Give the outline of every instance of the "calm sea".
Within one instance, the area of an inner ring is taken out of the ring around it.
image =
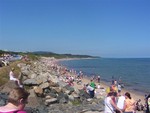
[[[113,76],[117,81],[120,77],[126,89],[130,90],[134,90],[139,93],[146,94],[150,93],[150,58],[101,58],[97,59],[90,59],[74,60],[62,61],[59,63],[65,66],[69,69],[73,69],[77,71],[78,73],[81,69],[83,73],[90,77],[91,76],[96,75],[100,75],[102,80],[108,84],[112,83],[111,82]]]

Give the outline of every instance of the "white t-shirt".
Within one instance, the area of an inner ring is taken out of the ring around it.
[[[119,109],[123,109],[124,105],[125,97],[123,96],[119,96],[118,99],[117,106]]]
[[[88,85],[86,89],[89,91],[93,91],[95,89],[93,87],[89,86]]]
[[[17,80],[14,76],[14,74],[11,70],[9,74],[10,80],[12,80],[16,81]]]
[[[121,90],[121,86],[122,85],[118,84],[118,90],[122,91]]]
[[[105,100],[105,109],[104,113],[113,113],[114,109],[114,108],[111,104],[111,102],[110,104],[111,98],[110,97],[106,97]]]

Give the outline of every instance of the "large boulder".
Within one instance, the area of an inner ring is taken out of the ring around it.
[[[16,65],[20,68],[27,66],[25,65],[27,64],[22,63],[20,63]]]
[[[39,84],[47,82],[47,78],[41,75],[39,75],[39,76],[35,78],[38,84],[39,86]]]
[[[62,88],[60,87],[51,87],[51,90],[57,91],[55,92],[58,93],[62,92]]]
[[[26,85],[30,85],[28,86],[33,85],[37,85],[38,84],[36,80],[34,79],[28,79],[24,81],[23,84]]]
[[[50,87],[59,87],[59,84],[57,83],[55,83],[50,80],[49,81]]]
[[[1,93],[7,93],[7,94],[13,89],[18,87],[20,86],[18,86],[16,81],[9,81],[1,87]]]
[[[22,74],[26,76],[29,76],[31,73],[29,67],[25,66],[26,67],[22,67],[21,70]]]
[[[35,93],[39,96],[41,96],[43,93],[43,89],[37,86],[36,86],[33,88]]]
[[[56,83],[60,82],[59,81],[57,77],[58,76],[49,76],[48,79],[53,82]]]
[[[45,100],[45,105],[47,105],[57,103],[57,98],[53,98]]]
[[[58,101],[61,103],[67,103],[69,99],[68,95],[61,92],[61,94],[60,92],[58,96],[57,97]]]
[[[7,99],[8,99],[8,95],[4,93],[0,93],[0,106],[2,106],[6,105]]]
[[[33,79],[37,77],[37,74],[33,73],[30,75],[31,80],[32,79]]]
[[[49,83],[47,82],[42,84],[39,86],[39,87],[43,89],[44,89],[49,87]]]
[[[35,108],[39,106],[40,106],[40,104],[36,95],[34,91],[34,89],[31,89],[29,92],[30,94],[28,98],[28,104],[26,106],[28,107]]]
[[[69,85],[66,85],[63,89],[65,93],[67,91],[68,93],[68,90],[70,95],[73,91],[74,93],[74,88]]]

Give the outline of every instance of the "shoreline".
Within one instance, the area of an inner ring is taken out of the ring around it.
[[[123,88],[121,92],[122,95],[126,93],[127,92],[129,92],[130,93],[132,98],[136,101],[140,99],[141,99],[141,103],[144,104],[145,104],[144,96],[138,93],[139,92],[134,92],[134,90],[130,90]],[[76,86],[79,90],[80,89],[82,88],[84,84],[90,83],[90,77],[86,77],[85,79],[85,76],[82,80],[83,84],[79,85],[75,84],[75,88]],[[100,96],[104,96],[105,98],[106,94],[106,90],[109,86],[106,82],[102,81],[100,81],[100,86],[103,90],[104,87],[105,92],[102,93],[104,94]],[[97,82],[95,82],[95,83],[97,87],[99,83]]]
[[[126,93],[124,92],[129,92],[130,93],[132,98],[136,101],[140,99],[141,99],[141,103],[144,104],[145,104],[145,99],[144,101],[145,95],[141,95],[143,94],[141,91],[141,93],[138,91],[137,91],[130,89],[122,88],[122,94],[121,92],[122,95]],[[89,75],[88,77],[86,77],[82,78],[83,83],[81,85],[75,84],[74,88],[75,87],[79,89],[81,89],[82,88],[84,84],[90,83],[91,78],[90,77]],[[73,60],[77,60],[88,59],[86,58],[71,58],[67,59],[58,59],[56,60],[56,64],[59,64],[59,61]],[[106,87],[107,89],[110,85],[110,83],[108,83],[105,81],[101,80],[100,85],[102,87],[106,90]],[[95,82],[96,83],[96,87],[99,83]],[[102,96],[106,96],[106,94],[105,94]],[[94,59],[92,58],[91,58],[89,59]]]

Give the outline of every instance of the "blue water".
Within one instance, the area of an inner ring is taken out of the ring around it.
[[[112,75],[117,81],[120,77],[124,84],[126,89],[130,90],[134,90],[139,93],[146,94],[150,93],[150,58],[115,58],[101,58],[97,59],[90,59],[74,60],[62,61],[59,63],[65,66],[69,69],[75,69],[78,73],[78,71],[82,70],[84,74],[88,75],[86,76],[100,75],[102,80],[106,82],[108,84],[110,84],[112,79]]]

